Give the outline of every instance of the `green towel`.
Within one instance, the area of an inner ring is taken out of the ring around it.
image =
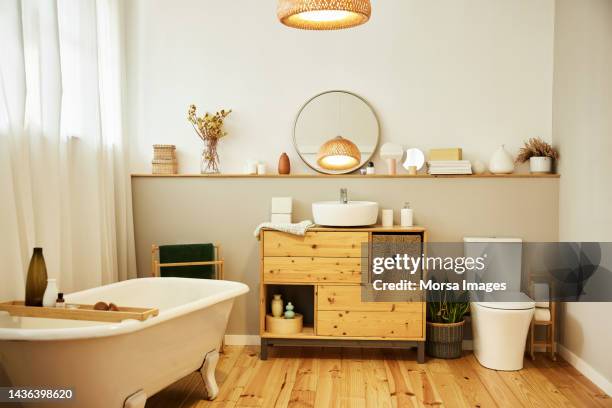
[[[190,262],[215,261],[215,252],[213,244],[187,244],[185,245],[165,245],[159,247],[159,258],[161,264],[167,263]],[[215,279],[215,265],[201,265],[196,266],[160,267],[160,277],[175,277],[190,278],[211,279]]]

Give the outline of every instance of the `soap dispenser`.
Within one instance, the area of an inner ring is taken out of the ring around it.
[[[412,227],[413,225],[413,211],[410,207],[410,203],[406,202],[401,210],[401,226],[404,227]]]

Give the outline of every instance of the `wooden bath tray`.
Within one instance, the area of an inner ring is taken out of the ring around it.
[[[23,301],[11,301],[0,303],[0,311],[6,311],[12,316],[43,318],[77,320],[97,321],[106,322],[120,322],[127,319],[133,319],[143,321],[151,317],[158,315],[159,309],[153,308],[119,307],[119,311],[94,310],[92,305],[87,305],[77,304],[78,308],[71,309],[67,308],[39,307],[25,306]]]

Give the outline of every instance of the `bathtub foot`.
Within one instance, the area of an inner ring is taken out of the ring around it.
[[[215,377],[215,369],[219,359],[219,353],[216,349],[206,354],[203,365],[200,369],[200,373],[203,379],[206,389],[209,400],[213,400],[217,397],[219,390]]]
[[[146,400],[147,402],[147,397],[146,393],[142,390],[140,390],[127,398],[124,403],[124,408],[145,408]]]

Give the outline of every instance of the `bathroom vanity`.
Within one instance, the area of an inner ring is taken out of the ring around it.
[[[424,363],[424,352],[426,313],[426,304],[422,301],[362,302],[362,286],[371,280],[369,273],[372,242],[411,242],[420,254],[427,237],[426,229],[418,227],[373,227],[320,227],[309,229],[305,236],[298,236],[273,230],[263,229],[260,236],[260,312],[261,360],[267,359],[268,346],[304,346],[402,348],[418,347],[417,360]],[[266,325],[266,315],[271,313],[271,301],[274,294],[281,294],[285,302],[291,301],[297,312],[303,315],[303,327],[300,333],[290,334],[273,333]],[[412,279],[420,279],[424,271],[419,271]]]

